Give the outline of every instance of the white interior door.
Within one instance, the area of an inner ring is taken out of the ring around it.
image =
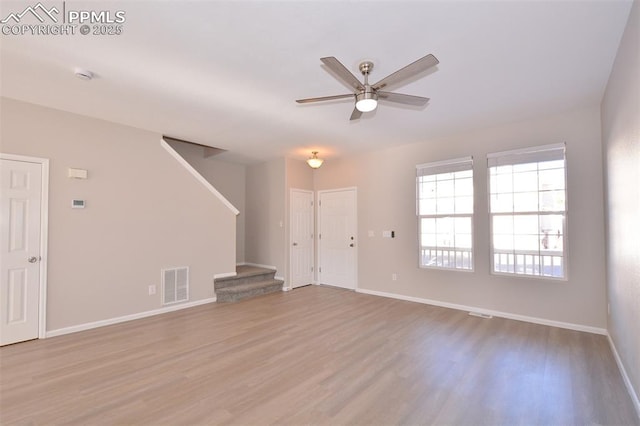
[[[319,191],[319,228],[318,232],[319,258],[319,267],[318,278],[320,283],[350,289],[356,289],[357,251],[357,232],[356,219],[357,195],[355,189],[343,189],[345,190],[325,191]]]
[[[1,239],[0,258],[0,345],[4,345],[39,338],[39,310],[41,243],[42,164],[11,160],[2,158],[0,162],[0,200],[1,224],[0,235]]]
[[[314,251],[313,236],[313,193],[309,191],[298,190],[292,189],[290,193],[290,241],[291,247],[290,254],[291,276],[291,287],[295,288],[313,283],[313,255]]]

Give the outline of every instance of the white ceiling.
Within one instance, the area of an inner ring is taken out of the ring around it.
[[[358,151],[421,141],[440,136],[558,112],[600,102],[631,6],[631,0],[565,1],[251,1],[99,1],[68,1],[66,8],[127,12],[122,36],[0,36],[1,95],[54,108],[121,123],[228,150],[224,155],[228,160],[249,163],[286,155],[305,159],[316,148],[325,159]],[[371,80],[376,81],[430,52],[440,60],[440,64],[420,78],[389,90],[432,98],[426,108],[403,107],[387,103],[355,122],[348,121],[354,105],[352,99],[304,105],[295,104],[294,99],[348,93],[349,89],[324,69],[319,58],[333,55],[359,77],[358,62],[369,58],[375,64]],[[0,10],[2,18],[35,2],[3,2]],[[92,70],[98,77],[89,83],[73,77],[73,68],[78,66]],[[47,6],[62,2],[42,1]]]

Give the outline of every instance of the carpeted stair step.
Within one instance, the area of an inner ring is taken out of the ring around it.
[[[227,286],[220,288],[216,288],[215,293],[216,291],[217,302],[234,302],[253,297],[270,293],[282,291],[282,288],[284,281],[275,279],[269,279],[262,281],[257,281]]]
[[[244,265],[237,266],[236,276],[214,279],[214,289],[217,290],[222,288],[255,282],[260,282],[274,279],[276,270]]]
[[[241,265],[236,267],[236,276],[221,278],[214,279],[214,289],[216,296],[218,302],[233,302],[238,301],[252,297],[279,291],[282,291],[283,281],[275,279],[276,270],[272,269],[246,265]]]

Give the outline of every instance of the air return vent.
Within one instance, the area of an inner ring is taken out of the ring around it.
[[[163,305],[187,301],[189,297],[189,267],[179,267],[181,268],[163,269],[162,272]]]

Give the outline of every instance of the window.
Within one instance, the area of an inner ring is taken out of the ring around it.
[[[492,272],[500,274],[508,274],[562,278],[566,278],[566,203],[565,144],[560,144],[492,154],[488,155],[492,253]]]
[[[473,234],[472,230],[474,202],[473,197],[473,161],[471,157],[417,165],[417,213],[419,222],[420,258],[420,267],[465,270],[473,270]]]

